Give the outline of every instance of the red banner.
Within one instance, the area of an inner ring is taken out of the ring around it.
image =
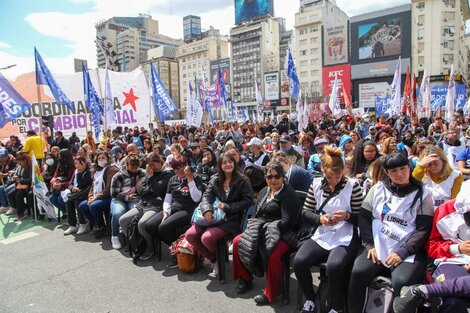
[[[323,96],[327,97],[330,95],[333,84],[335,79],[335,75],[337,75],[339,82],[340,102],[344,104],[343,87],[343,83],[346,91],[351,95],[351,67],[350,63],[345,65],[340,65],[336,66],[324,67],[322,70]]]

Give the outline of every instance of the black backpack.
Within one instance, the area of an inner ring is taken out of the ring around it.
[[[127,239],[128,244],[127,248],[133,260],[133,263],[136,264],[141,255],[146,251],[146,243],[144,237],[140,233],[138,229],[138,223],[140,219],[140,216],[135,216],[132,220],[128,228],[127,233]]]

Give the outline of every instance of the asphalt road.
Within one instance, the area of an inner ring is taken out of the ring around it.
[[[241,296],[235,293],[236,283],[231,281],[224,285],[219,284],[218,279],[208,277],[209,269],[204,269],[194,274],[184,274],[175,269],[165,269],[169,256],[166,248],[161,262],[153,259],[134,265],[124,251],[112,250],[109,239],[97,240],[90,234],[79,236],[63,236],[64,224],[49,228],[35,227],[32,231],[20,233],[20,237],[26,234],[35,236],[5,245],[4,240],[0,242],[0,266],[1,270],[0,287],[0,313],[37,312],[94,312],[98,313],[117,312],[250,312],[296,312],[295,303],[297,284],[292,273],[290,284],[291,305],[283,305],[279,296],[270,306],[257,307],[252,299],[264,286],[264,278],[255,278],[253,290]],[[227,276],[231,275],[231,262],[227,266]]]

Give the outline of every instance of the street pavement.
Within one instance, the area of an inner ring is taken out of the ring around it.
[[[169,258],[168,249],[163,248],[163,258],[160,263],[154,258],[134,265],[124,250],[117,251],[112,249],[108,238],[97,240],[90,234],[79,236],[64,236],[63,231],[67,225],[54,222],[33,222],[29,220],[22,221],[28,228],[13,234],[5,230],[19,227],[4,215],[0,215],[2,234],[0,242],[0,266],[2,270],[0,278],[0,313],[45,312],[94,312],[98,313],[119,312],[267,312],[296,312],[295,304],[297,284],[292,273],[290,283],[290,305],[283,305],[280,296],[269,306],[257,307],[252,298],[264,288],[265,278],[255,278],[253,290],[243,295],[235,294],[236,282],[229,281],[222,286],[216,278],[208,277],[209,269],[204,269],[194,274],[184,274],[175,269],[165,269]],[[231,276],[231,261],[227,266],[227,277]]]

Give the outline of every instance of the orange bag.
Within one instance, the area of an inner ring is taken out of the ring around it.
[[[183,272],[188,273],[193,273],[198,271],[199,267],[199,257],[197,253],[193,254],[183,253],[180,252],[176,254],[177,258],[178,265],[178,269]]]

